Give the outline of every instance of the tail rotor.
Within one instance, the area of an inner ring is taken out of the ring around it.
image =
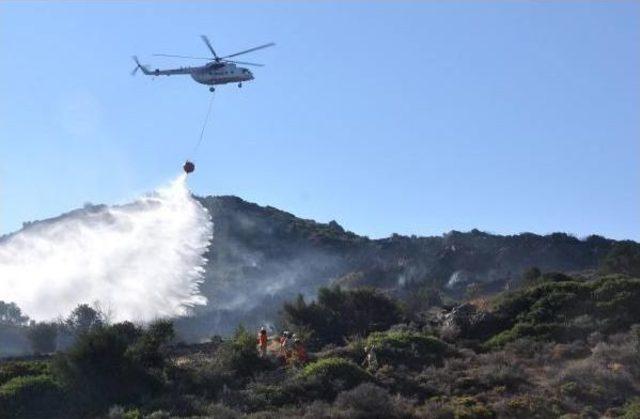
[[[145,69],[143,65],[139,63],[137,56],[132,56],[132,58],[136,64],[136,67],[130,72],[131,76],[135,76],[135,75],[138,71],[139,70],[143,70],[141,71],[145,72]]]

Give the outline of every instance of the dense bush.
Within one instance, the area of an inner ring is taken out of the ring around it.
[[[640,353],[637,349],[638,340],[636,335],[638,328],[634,327],[629,334],[612,336],[609,343],[600,342],[594,347],[590,355],[580,360],[572,361],[558,373],[557,384],[561,394],[568,399],[582,403],[587,403],[601,409],[611,406],[620,406],[632,397],[640,392]]]
[[[378,364],[391,364],[396,365],[403,364],[412,367],[422,367],[434,364],[440,364],[447,352],[447,345],[437,338],[420,333],[407,331],[389,331],[387,332],[377,332],[370,334],[367,340],[367,346],[374,346],[376,355],[378,359]]]
[[[347,337],[354,335],[365,336],[371,332],[385,330],[400,320],[400,309],[395,301],[376,290],[365,288],[347,291],[337,288],[319,288],[317,301],[307,304],[301,294],[294,303],[285,303],[283,308],[284,322],[296,330],[309,331],[309,343],[314,347],[319,347],[327,343],[342,344]]]
[[[465,396],[461,397],[435,397],[429,400],[420,410],[420,416],[429,418],[446,419],[493,419],[496,414],[481,401],[473,397]]]
[[[162,332],[158,333],[155,325],[151,325],[147,332],[130,323],[126,322],[109,326],[97,327],[81,335],[67,353],[60,355],[56,361],[54,370],[64,385],[72,391],[74,399],[85,412],[98,412],[112,405],[129,403],[154,393],[161,385],[161,371],[156,370],[163,357],[159,353],[161,346],[172,333],[166,330],[166,325],[160,322]]]
[[[244,327],[240,326],[236,329],[234,336],[228,341],[223,342],[220,346],[216,354],[216,360],[219,368],[223,371],[232,372],[241,377],[249,377],[262,370],[267,369],[271,364],[267,361],[259,357],[257,350],[257,341],[256,336],[249,332]]]
[[[501,388],[510,392],[515,392],[522,386],[528,383],[528,377],[523,366],[516,357],[511,354],[503,352],[482,354],[477,357],[478,366],[474,368],[470,368],[467,373],[468,377],[472,378],[477,384],[479,389],[490,389]]]
[[[601,270],[605,273],[620,273],[636,277],[640,277],[640,244],[632,241],[622,241],[613,245],[609,252],[601,262]]]
[[[171,322],[160,321],[143,328],[130,324],[83,323],[74,345],[50,361],[0,363],[0,419],[7,417],[96,417],[129,418],[207,417],[263,419],[300,417],[333,419],[422,417],[429,418],[561,418],[637,417],[639,402],[633,398],[640,393],[640,317],[640,280],[619,275],[575,280],[563,274],[543,274],[531,285],[495,298],[490,308],[469,303],[460,305],[474,310],[456,310],[456,316],[467,316],[469,327],[484,328],[485,334],[463,336],[445,344],[436,332],[454,317],[453,311],[431,311],[401,323],[395,300],[371,290],[323,290],[318,301],[307,304],[301,299],[290,305],[285,317],[296,329],[310,333],[318,345],[329,342],[321,351],[310,350],[311,363],[304,366],[283,366],[275,357],[259,358],[254,333],[239,327],[231,338],[212,343],[167,345],[174,338]],[[360,367],[367,346],[374,348],[379,364],[369,372]],[[376,305],[393,320],[380,318]]]
[[[41,361],[19,361],[17,362],[11,362],[0,364],[0,386],[12,379],[17,377],[26,376],[49,375],[49,364]]]
[[[495,412],[498,418],[511,418],[544,419],[561,417],[563,411],[558,400],[534,394],[527,394],[511,397],[506,397],[498,401],[491,406]]]
[[[622,419],[635,419],[640,418],[640,398],[636,397],[626,403],[624,407],[620,411],[618,417]]]
[[[298,374],[302,382],[308,384],[313,391],[317,392],[320,397],[329,399],[334,397],[338,392],[350,389],[364,382],[373,380],[372,376],[354,363],[341,358],[325,358],[309,364]]]
[[[68,409],[66,394],[61,385],[50,376],[44,375],[27,375],[13,378],[0,387],[0,419],[16,419],[23,418],[27,419],[46,418],[64,418],[74,416]]]
[[[164,366],[165,357],[164,346],[174,338],[173,324],[167,320],[159,320],[150,324],[145,332],[139,336],[135,343],[128,348],[128,355],[134,363],[144,368],[160,368]]]
[[[640,279],[617,276],[609,276],[590,281],[565,280],[566,274],[561,281],[545,281],[539,285],[503,295],[497,298],[494,303],[495,324],[500,326],[497,334],[491,336],[487,343],[488,347],[501,346],[518,338],[529,337],[560,342],[570,342],[576,339],[584,339],[594,332],[608,334],[627,329],[632,324],[640,322],[640,307],[637,303],[640,299]]]
[[[388,419],[402,417],[406,414],[395,402],[388,391],[371,383],[363,383],[351,390],[340,393],[337,397],[334,403],[337,417],[355,419]]]
[[[466,353],[462,352],[458,357],[446,359],[442,367],[431,366],[425,369],[419,377],[419,381],[431,395],[466,396],[476,395],[487,391],[516,392],[526,385],[529,379],[524,367],[513,354],[502,352],[492,352],[479,355],[472,352]]]

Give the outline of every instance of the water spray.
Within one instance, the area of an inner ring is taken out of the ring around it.
[[[111,313],[115,321],[125,320],[146,321],[154,318],[187,314],[191,307],[207,303],[206,298],[200,294],[199,286],[203,278],[206,252],[212,239],[213,226],[209,212],[193,198],[186,185],[187,174],[182,174],[167,186],[124,205],[90,205],[55,218],[30,224],[21,230],[0,240],[0,300],[16,303],[27,315],[36,320],[49,320],[66,315],[79,304],[97,302]]]

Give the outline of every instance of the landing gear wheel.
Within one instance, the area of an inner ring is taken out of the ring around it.
[[[210,92],[214,92],[215,90],[215,88],[213,87],[211,87],[209,88]]]
[[[242,87],[242,83],[240,83],[242,82],[238,83],[238,87],[241,88]]]

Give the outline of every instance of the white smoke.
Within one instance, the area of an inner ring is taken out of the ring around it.
[[[145,321],[160,317],[185,314],[192,306],[206,304],[207,300],[199,291],[206,261],[203,255],[211,242],[213,227],[209,213],[191,195],[186,185],[186,175],[182,175],[168,186],[128,204],[115,206],[88,206],[57,218],[29,225],[22,230],[0,241],[0,300],[14,302],[30,317],[37,320],[49,320],[69,313],[76,305],[97,303],[112,313],[114,321],[126,320]]]

